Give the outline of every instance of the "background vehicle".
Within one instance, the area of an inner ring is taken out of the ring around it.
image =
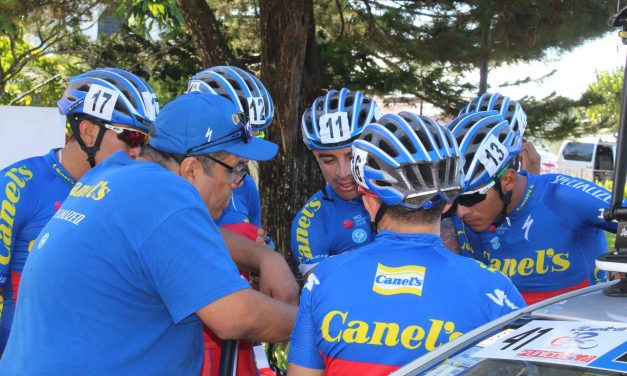
[[[561,173],[582,178],[589,180],[604,180],[611,179],[614,169],[616,153],[616,138],[612,136],[597,136],[593,137],[587,137],[577,140],[568,140],[563,142],[558,153],[557,170]]]
[[[548,151],[542,150],[537,150],[541,158],[541,167],[540,174],[551,173],[555,173],[558,171],[557,168],[558,156]]]

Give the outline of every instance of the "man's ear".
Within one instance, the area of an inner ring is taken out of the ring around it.
[[[91,122],[87,120],[82,120],[78,127],[81,138],[87,147],[91,147],[95,144],[99,130],[99,126],[98,126]]]
[[[508,168],[503,174],[500,178],[501,185],[504,192],[508,192],[513,190],[516,184],[518,172],[512,168]]]
[[[381,205],[381,202],[379,198],[366,195],[362,195],[362,200],[366,209],[369,214],[371,219],[374,220],[375,217],[378,210]]]
[[[187,157],[180,163],[180,176],[191,183],[194,184],[198,178],[203,172],[203,166],[197,158],[193,157]]]

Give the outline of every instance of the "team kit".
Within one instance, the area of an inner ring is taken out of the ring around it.
[[[264,136],[274,117],[274,103],[269,91],[253,73],[232,66],[215,66],[192,76],[185,92],[161,108],[155,92],[143,78],[119,68],[99,68],[71,78],[57,105],[72,131],[65,146],[9,165],[0,172],[0,291],[0,374],[5,375],[218,375],[225,344],[236,340],[237,375],[277,374],[261,367],[258,342],[289,342],[288,375],[385,375],[486,323],[533,303],[609,279],[593,262],[606,250],[605,232],[616,232],[617,224],[599,219],[599,210],[608,207],[611,193],[592,182],[560,174],[539,174],[539,162],[525,156],[536,150],[523,139],[528,119],[520,103],[497,93],[485,93],[470,100],[454,119],[445,123],[410,111],[383,113],[379,104],[360,90],[330,89],[310,103],[301,116],[300,132],[326,183],[304,203],[292,220],[290,249],[303,283],[301,287],[263,227],[259,189],[249,173],[250,161],[266,162],[282,151]],[[453,241],[442,241],[450,229]]]

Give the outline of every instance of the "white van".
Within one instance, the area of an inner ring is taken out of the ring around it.
[[[558,153],[557,172],[582,178],[592,181],[612,179],[616,154],[616,136],[596,136],[594,137],[587,137],[576,140],[567,140],[563,142]]]

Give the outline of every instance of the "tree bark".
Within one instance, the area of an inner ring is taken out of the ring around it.
[[[233,55],[226,42],[222,33],[219,29],[217,20],[214,13],[205,0],[177,0],[177,4],[188,28],[200,59],[205,68],[218,65],[230,65],[239,66],[243,68],[237,58]]]
[[[290,249],[290,232],[292,219],[310,195],[322,186],[322,179],[317,164],[303,143],[300,128],[301,114],[319,93],[320,83],[320,71],[315,38],[313,4],[312,0],[260,0],[261,36],[262,51],[261,56],[262,80],[272,94],[275,104],[275,115],[272,126],[268,130],[269,140],[278,143],[281,151],[272,161],[263,164],[260,169],[260,192],[263,205],[263,222],[267,231],[273,235],[276,240],[277,247],[293,266],[295,265]]]
[[[486,14],[487,10],[483,9],[484,13],[481,18],[480,25],[482,34],[481,59],[480,71],[479,90],[478,95],[481,95],[487,91],[488,85],[488,80],[489,64],[491,56],[491,51],[492,45],[491,41],[492,25],[492,14]]]

